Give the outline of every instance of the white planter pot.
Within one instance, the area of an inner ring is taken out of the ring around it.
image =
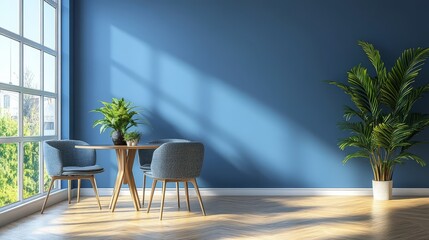
[[[138,142],[139,141],[127,141],[126,144],[127,142],[127,146],[137,146]]]
[[[372,183],[373,187],[373,199],[376,200],[388,200],[392,199],[392,191],[393,181],[374,181],[373,179]]]

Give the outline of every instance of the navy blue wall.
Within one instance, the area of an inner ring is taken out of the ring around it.
[[[345,154],[337,148],[337,139],[347,134],[338,130],[336,123],[342,119],[342,106],[350,102],[347,96],[323,80],[345,80],[347,70],[360,63],[370,66],[357,43],[358,39],[374,43],[380,50],[389,68],[405,47],[429,47],[426,12],[429,7],[428,1],[344,1],[340,0],[308,1],[223,0],[213,1],[189,0],[173,1],[101,0],[78,0],[74,2],[73,73],[72,85],[73,95],[71,126],[73,136],[91,143],[111,143],[108,134],[99,134],[99,129],[92,128],[92,122],[101,116],[89,111],[100,106],[99,100],[109,101],[113,97],[123,97],[144,108],[152,124],[151,128],[140,127],[144,134],[143,141],[159,138],[179,137],[203,141],[206,146],[206,157],[200,182],[202,187],[277,187],[294,188],[317,187],[370,187],[372,175],[368,161],[358,160],[344,166],[341,161]],[[396,169],[394,187],[429,187],[429,170],[410,162]],[[114,151],[98,151],[98,162],[106,168],[106,172],[98,176],[99,187],[113,187],[116,171]],[[415,150],[429,161],[429,151],[423,148]],[[135,165],[135,174],[141,187],[141,173]],[[423,100],[420,109],[425,110],[429,97]],[[429,66],[423,72],[423,77],[429,76]]]

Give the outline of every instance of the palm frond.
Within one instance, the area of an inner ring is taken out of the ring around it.
[[[375,98],[376,94],[372,84],[372,81],[367,73],[367,69],[360,66],[357,66],[353,68],[348,72],[348,81],[350,85],[349,88],[351,92],[351,99],[358,109],[363,113],[372,112],[372,108],[377,106]]]
[[[362,136],[358,136],[354,135],[355,136],[350,136],[346,138],[342,139],[338,142],[338,145],[341,150],[343,150],[348,147],[355,147],[365,149],[369,151],[371,150],[371,148],[370,139],[366,138]]]
[[[413,133],[413,129],[407,125],[402,123],[391,124],[382,123],[374,127],[373,137],[376,145],[389,151],[389,152],[393,152],[395,148],[399,148],[406,147],[411,144],[407,141]]]
[[[329,84],[336,86],[341,89],[347,94],[351,96],[352,94],[352,93],[347,85],[344,84],[339,82],[333,81],[328,81],[328,85]]]
[[[407,152],[403,152],[397,156],[393,161],[396,163],[403,163],[404,160],[413,160],[415,161],[422,166],[425,166],[426,164],[424,160],[420,157],[414,154]]]
[[[404,51],[391,70],[388,74],[387,81],[383,84],[382,88],[383,98],[383,102],[389,106],[393,111],[397,111],[397,108],[400,108],[404,98],[408,96],[412,90],[412,84],[419,73],[425,61],[429,56],[429,48],[422,49],[421,47],[416,49],[408,49]]]
[[[359,158],[364,158],[368,159],[369,157],[369,152],[365,150],[360,150],[358,151],[357,151],[353,153],[346,155],[346,157],[342,160],[343,164],[347,163],[350,159]]]
[[[375,49],[373,45],[367,42],[363,41],[358,41],[358,45],[360,45],[368,57],[374,68],[376,72],[377,77],[381,85],[387,76],[387,73],[384,62],[381,59],[381,57],[379,51]]]
[[[348,121],[353,117],[356,116],[360,118],[360,119],[364,121],[368,118],[361,112],[357,111],[354,109],[348,106],[344,106],[344,114],[343,116],[347,122]]]
[[[411,111],[414,105],[417,100],[422,98],[425,93],[429,91],[429,83],[420,87],[414,88],[411,90],[404,100],[404,103],[402,104],[403,108],[402,111],[403,111],[405,116]]]

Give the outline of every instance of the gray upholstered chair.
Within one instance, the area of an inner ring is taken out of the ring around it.
[[[151,171],[151,165],[153,154],[155,150],[156,149],[140,149],[138,151],[140,167],[142,169],[143,173],[150,171]],[[151,144],[160,145],[164,143],[171,142],[190,142],[189,140],[183,139],[160,139],[158,140],[154,140],[149,142],[148,144]],[[146,176],[147,175],[143,174],[143,180],[142,201],[142,206],[144,206],[145,197],[146,181]],[[179,183],[176,183],[176,187],[177,197],[178,207],[180,208],[179,186]]]
[[[68,202],[71,203],[71,180],[78,180],[78,191],[77,200],[79,203],[80,193],[80,183],[81,179],[87,179],[91,181],[98,203],[99,208],[101,209],[96,182],[94,176],[95,174],[103,172],[105,170],[100,166],[96,164],[96,154],[94,149],[76,149],[75,145],[89,145],[86,142],[77,140],[50,140],[44,142],[44,160],[47,171],[52,180],[41,211],[42,215],[49,197],[50,192],[54,184],[55,180],[68,180]]]
[[[202,212],[204,216],[206,215],[196,179],[200,174],[202,168],[204,156],[204,145],[199,142],[168,142],[163,144],[154,151],[151,166],[151,170],[144,173],[146,175],[153,178],[151,193],[147,211],[149,213],[156,185],[158,181],[162,181],[162,196],[160,212],[160,220],[162,220],[166,187],[166,182],[184,182],[186,199],[188,211],[190,211],[188,188],[188,182],[190,182],[194,185]]]

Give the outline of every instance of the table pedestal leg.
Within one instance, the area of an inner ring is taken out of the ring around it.
[[[122,157],[122,153],[121,155],[122,150],[117,149],[116,152],[118,164],[118,171],[117,180],[115,186],[114,191],[111,202],[112,202],[111,207],[111,211],[114,212],[119,195],[121,187],[123,183],[124,176],[125,170],[125,163],[126,163]]]
[[[139,201],[138,193],[134,178],[133,172],[132,170],[135,157],[136,153],[136,150],[134,149],[129,149],[127,159],[128,159],[127,170],[129,178],[128,184],[129,186],[130,191],[132,194],[134,202],[137,207],[136,209],[141,208],[140,199]]]
[[[130,193],[132,198],[135,209],[139,212],[140,203],[135,183],[132,171],[133,164],[136,151],[135,149],[129,149],[128,151],[125,149],[117,149],[116,152],[118,163],[118,173],[114,191],[111,201],[111,211],[113,212],[115,208],[119,195],[122,184],[128,184]]]
[[[115,183],[112,195],[109,206],[109,209],[113,208],[112,207],[113,202],[116,190],[117,188],[118,190],[118,185],[120,182],[120,176],[119,169],[117,174]]]

